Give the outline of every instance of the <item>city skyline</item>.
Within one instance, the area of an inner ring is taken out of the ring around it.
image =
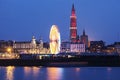
[[[47,1],[49,0],[40,1],[38,0],[35,2],[31,0],[23,0],[19,1],[13,0],[12,1],[6,0],[8,1],[1,0],[0,3],[0,11],[1,9],[0,18],[0,28],[1,26],[0,33],[0,40],[30,40],[33,35],[37,38],[42,37],[44,41],[49,41],[49,35],[50,29],[53,24],[57,25],[60,31],[61,36],[62,40],[69,40],[69,33],[70,33],[69,29],[70,23],[70,18],[72,5],[73,3],[76,11],[77,21],[77,29],[78,35],[82,35],[83,30],[85,29],[86,33],[88,36],[89,40],[102,40],[106,42],[107,43],[112,43],[116,41],[120,41],[120,32],[119,34],[120,25],[119,20],[120,22],[120,13],[119,9],[120,9],[119,3],[120,1],[118,0],[108,0],[110,1],[104,0],[99,1],[91,0],[92,1],[86,0],[87,1],[79,0],[75,1],[71,0],[69,2],[62,0],[58,1],[60,0]]]

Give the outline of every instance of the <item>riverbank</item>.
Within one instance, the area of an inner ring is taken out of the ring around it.
[[[57,67],[62,66],[66,67],[83,66],[108,66],[119,67],[120,65],[120,57],[118,56],[79,56],[75,57],[69,57],[71,58],[65,57],[59,57],[61,58],[57,57],[53,58],[52,56],[52,58],[48,57],[50,58],[36,59],[0,59],[0,66],[46,66],[44,67],[48,66],[52,66],[56,67],[59,66]]]

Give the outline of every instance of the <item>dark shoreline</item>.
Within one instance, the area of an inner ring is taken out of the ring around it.
[[[36,66],[51,67],[75,67],[86,66],[86,67],[88,66],[103,67],[101,66],[105,67],[109,67],[107,66],[114,67],[120,67],[120,56],[77,56],[79,57],[64,58],[53,58],[37,59],[0,59],[0,66]]]

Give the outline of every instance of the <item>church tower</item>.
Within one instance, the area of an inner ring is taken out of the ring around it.
[[[35,49],[37,44],[36,45],[36,40],[34,36],[33,35],[31,43],[31,47]]]
[[[77,42],[77,30],[76,17],[74,6],[74,5],[73,3],[72,8],[70,19],[70,41],[73,42]]]
[[[85,30],[83,30],[83,34],[81,36],[81,42],[84,43],[86,48],[88,48],[88,35],[86,35]]]

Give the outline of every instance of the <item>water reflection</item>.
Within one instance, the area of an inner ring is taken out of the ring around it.
[[[30,74],[32,70],[31,71],[31,67],[24,67],[24,72],[26,76]]]
[[[61,68],[57,68],[51,67],[53,68],[47,68],[48,74],[47,80],[62,80],[62,75],[63,77],[62,73],[63,75],[63,69]]]
[[[112,68],[110,67],[108,67],[107,70],[109,72],[111,72]]]
[[[10,66],[6,67],[0,67],[0,80],[101,80],[102,77],[102,80],[120,80],[120,75],[119,77],[120,72],[120,68],[118,67],[74,67],[70,68],[62,67],[19,67]]]
[[[33,75],[34,76],[38,76],[39,70],[41,68],[37,67],[24,67],[24,72],[26,76]]]
[[[38,67],[33,67],[32,69],[34,77],[35,76],[39,76],[40,69],[39,71],[40,68]]]
[[[10,66],[6,67],[6,80],[13,80],[14,78],[14,71],[15,67],[13,66]]]
[[[110,80],[112,75],[111,76],[112,68],[111,67],[107,67],[107,80]]]
[[[80,68],[75,68],[76,72],[80,72]]]

